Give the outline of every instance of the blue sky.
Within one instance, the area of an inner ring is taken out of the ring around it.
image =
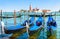
[[[36,8],[36,7],[42,10],[43,9],[44,9],[57,10],[59,10],[60,8],[60,0],[0,0],[0,11],[2,9],[4,11],[13,11],[14,9],[18,11],[19,10],[23,9],[27,9],[28,11],[29,8],[30,3],[32,6],[32,8]]]

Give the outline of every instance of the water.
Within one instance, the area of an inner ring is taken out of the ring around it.
[[[57,38],[60,38],[60,18],[59,20],[60,16],[57,16],[57,20],[56,18],[57,24]]]
[[[59,39],[60,37],[60,16],[54,16],[52,17],[56,20],[57,24],[57,30],[56,28],[57,32],[56,35],[56,39]],[[27,15],[23,15],[22,13],[22,16],[18,18],[16,18],[16,26],[17,24],[21,24],[27,19],[28,19],[32,18]],[[39,36],[38,35],[38,39],[40,39],[41,37],[41,39],[45,38],[46,39],[47,38],[46,34],[47,36],[46,29],[46,24],[48,17],[46,17],[45,20],[45,25],[44,32],[42,29]],[[14,18],[8,18],[10,19],[6,18],[2,18],[3,22],[7,25],[4,26],[14,25]],[[11,12],[5,12],[4,11],[3,16],[8,16],[6,15],[11,16],[15,15]],[[59,15],[60,13],[58,12],[56,12],[56,15]],[[25,32],[25,35],[22,35],[23,37],[27,35]],[[20,13],[16,13],[17,17],[19,14]],[[39,17],[35,17],[35,21],[37,18]],[[18,39],[20,37],[21,38],[19,35]],[[32,16],[34,14],[33,12]],[[54,11],[53,14],[55,13]],[[5,15],[5,13],[6,13],[6,14]],[[56,18],[55,19],[55,17],[56,17]]]

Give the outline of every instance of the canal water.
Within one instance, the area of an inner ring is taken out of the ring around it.
[[[54,20],[55,19],[57,23],[57,25],[56,32],[57,30],[56,35],[56,39],[59,39],[60,37],[60,15],[59,17],[60,13],[58,12],[56,12],[56,15],[58,16],[52,16]],[[39,39],[47,39],[47,35],[46,30],[47,32],[47,26],[46,26],[48,18],[49,17],[45,17],[45,23],[44,32],[42,29],[38,37],[36,38]],[[16,19],[16,25],[21,24],[26,20],[32,18],[27,15],[23,15],[22,13],[22,16],[17,18]],[[9,26],[14,25],[14,18],[2,18],[2,19],[5,24],[5,26]],[[11,12],[5,12],[4,11],[3,16],[13,16],[15,15]],[[27,39],[28,35],[27,33],[23,33],[21,36],[17,37],[17,39],[21,39],[23,37],[26,37]],[[16,16],[19,16],[20,14],[21,13],[16,13]],[[35,17],[35,20],[39,19],[37,18],[39,17]],[[1,28],[0,31],[1,33]],[[55,13],[54,11],[53,13]],[[25,39],[26,38],[24,38],[24,39]]]

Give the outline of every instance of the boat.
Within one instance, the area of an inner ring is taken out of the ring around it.
[[[17,24],[19,25],[14,26],[16,25],[8,26],[7,25],[4,29],[6,34],[14,33],[20,31],[22,32],[24,30],[25,32],[26,26],[24,25]],[[28,21],[31,21],[31,22],[28,23],[32,24],[34,22],[32,22],[34,20],[33,17]],[[25,20],[25,22],[23,24],[27,22]]]
[[[25,26],[15,25],[17,26],[6,26],[5,29],[4,29],[6,34],[8,34],[20,31],[23,29],[25,29]]]
[[[55,20],[54,20],[52,16],[50,16],[48,17],[47,26],[47,32],[48,34],[47,35],[48,37],[52,35],[53,31],[56,30],[57,26],[57,24]]]
[[[41,27],[42,29],[43,21],[43,17],[40,16],[36,21],[33,26],[32,25],[29,29],[29,35],[32,35],[36,32],[40,31]]]
[[[0,21],[0,38],[7,37],[11,37],[12,36],[12,32],[11,34],[6,34],[4,31],[4,26],[5,26],[3,21]]]
[[[35,18],[33,17],[32,16],[29,20],[25,20],[23,24],[21,25],[26,26],[26,22],[30,24],[28,25],[31,26],[35,23],[33,23]]]
[[[30,39],[30,37],[34,36],[34,34],[39,34],[38,32],[40,32],[40,30],[43,24],[43,17],[40,16],[40,17],[38,17],[38,19],[34,23],[32,26],[29,26],[29,24],[26,22],[26,26],[27,28],[26,28],[26,32],[21,35],[19,35],[18,37],[16,37],[17,39],[25,38],[28,39],[29,38]],[[37,32],[37,33],[36,32]],[[37,35],[36,36],[37,36]]]

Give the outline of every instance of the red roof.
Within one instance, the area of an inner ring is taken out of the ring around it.
[[[46,12],[45,13],[49,11],[52,11],[50,10],[42,10],[42,12]]]

